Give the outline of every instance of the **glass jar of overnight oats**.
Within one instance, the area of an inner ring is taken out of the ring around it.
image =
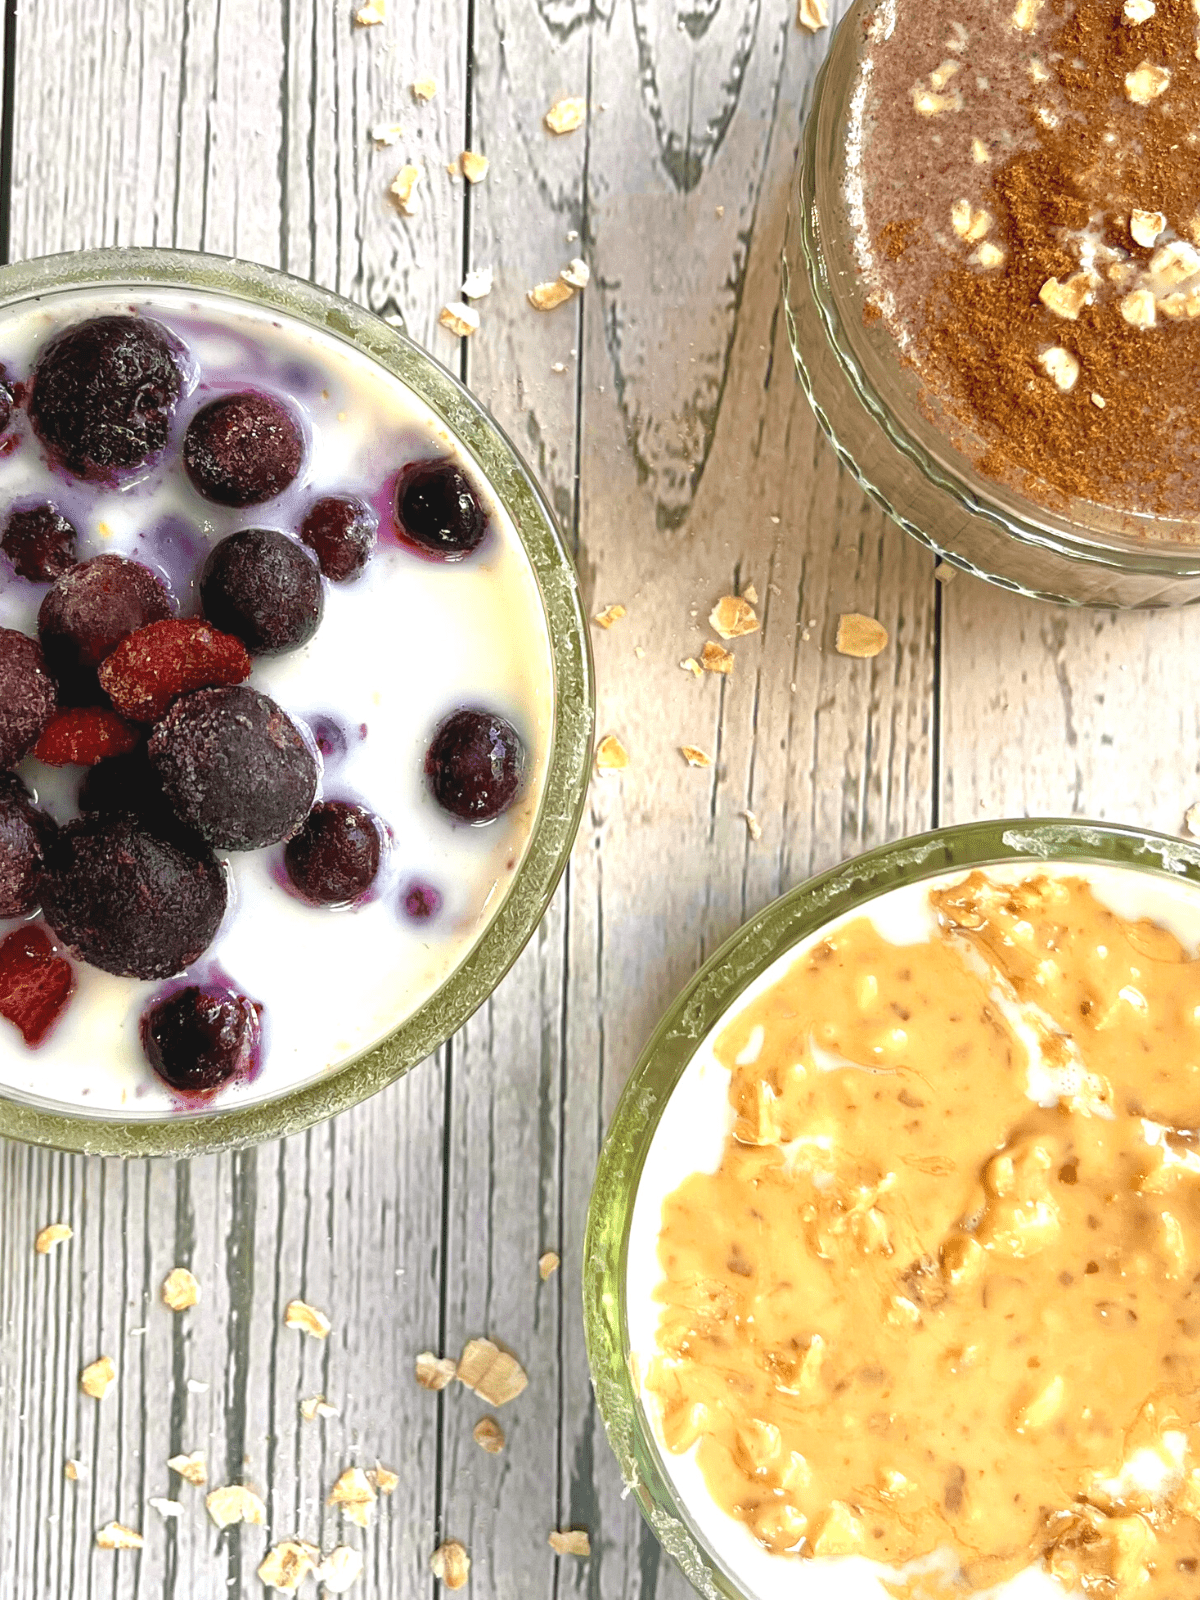
[[[953,564],[1019,592],[1065,602],[1109,606],[1168,606],[1200,598],[1200,441],[1191,400],[1200,366],[1200,216],[1197,204],[1200,16],[1183,0],[859,0],[841,21],[819,77],[803,138],[784,261],[786,320],[800,378],[844,465],[904,528]]]
[[[0,270],[0,676],[0,748],[0,1134],[102,1154],[186,1153],[284,1135],[367,1098],[437,1048],[493,991],[539,922],[570,853],[590,769],[592,682],[587,630],[574,571],[542,494],[504,433],[458,382],[400,331],[336,295],[256,264],[180,252],[120,249],[42,259]]]
[[[758,915],[703,967],[663,1020],[626,1085],[601,1156],[588,1218],[584,1296],[588,1349],[597,1400],[624,1476],[657,1535],[701,1595],[739,1600],[948,1600],[948,1596],[1193,1595],[1200,1563],[1200,1351],[1193,1282],[1200,1223],[1200,850],[1177,839],[1075,820],[971,824],[888,845],[799,887]]]

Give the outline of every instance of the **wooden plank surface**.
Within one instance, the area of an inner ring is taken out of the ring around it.
[[[344,0],[42,0],[17,11],[11,233],[14,256],[106,243],[155,243],[236,252],[312,277],[407,325],[489,403],[543,480],[574,549],[591,608],[619,600],[628,616],[596,638],[600,725],[629,746],[629,772],[594,784],[570,871],[541,929],[495,997],[432,1062],[336,1123],[255,1151],[182,1163],[115,1164],[0,1144],[0,1594],[194,1600],[261,1595],[254,1571],[267,1542],[293,1534],[364,1550],[363,1600],[430,1595],[429,1552],[444,1534],[464,1539],[475,1557],[471,1594],[496,1600],[585,1591],[596,1600],[681,1600],[688,1590],[622,1496],[588,1387],[578,1303],[586,1194],[606,1119],[653,1022],[695,966],[749,914],[817,868],[935,820],[1056,809],[1175,825],[1200,790],[1200,720],[1185,689],[1199,617],[1071,617],[958,579],[939,594],[929,558],[890,526],[838,470],[795,383],[778,310],[778,259],[803,99],[826,41],[795,29],[789,4],[720,0],[698,7],[639,0],[443,0],[391,10],[385,28],[357,30]],[[432,1397],[411,1382],[412,1358],[486,1331],[512,1345],[530,1370],[530,1390],[502,1413],[507,1451],[487,1457],[470,1437],[482,1409],[460,1390]],[[164,1462],[173,1452],[206,1449],[214,1481],[252,1481],[268,1502],[268,1527],[218,1533]],[[699,653],[713,601],[754,584],[762,632],[736,643],[733,675],[695,680],[678,662]],[[380,1460],[401,1480],[366,1532],[337,1526],[323,1499],[341,1467]],[[464,350],[436,322],[472,264],[496,270],[480,333]],[[893,643],[875,662],[847,661],[831,649],[837,615],[850,608],[880,616]],[[524,292],[578,253],[592,266],[589,290],[548,316],[529,308]],[[335,1330],[324,1346],[282,1328],[282,1305],[297,1294],[329,1311]],[[201,1306],[175,1319],[157,1301],[162,1275],[178,1262],[201,1278]],[[385,200],[388,180],[410,158],[424,168],[420,214],[404,219]],[[566,93],[590,98],[586,126],[558,140],[541,126],[545,107]],[[101,1405],[77,1393],[79,1367],[108,1352],[122,1381]],[[141,1553],[96,1552],[93,1530],[113,1516],[146,1532]],[[590,1562],[557,1562],[545,1541],[558,1524],[591,1530]],[[490,156],[488,180],[471,190],[444,170],[466,145]],[[71,1244],[44,1260],[31,1251],[38,1226],[60,1218],[77,1230]],[[304,1424],[298,1401],[320,1392],[340,1414]],[[178,1494],[185,1514],[164,1524],[145,1500]],[[562,1271],[541,1285],[535,1263],[547,1248],[562,1252]],[[436,99],[419,107],[407,86],[425,74],[439,80]],[[378,150],[370,127],[396,121],[402,143]],[[708,770],[683,763],[685,741],[713,755]],[[1159,731],[1152,762],[1139,752],[1148,717]]]

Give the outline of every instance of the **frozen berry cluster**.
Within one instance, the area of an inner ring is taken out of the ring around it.
[[[212,944],[228,908],[228,875],[219,853],[279,846],[292,892],[314,906],[349,906],[369,894],[381,870],[388,828],[371,810],[344,800],[320,800],[320,739],[247,681],[257,660],[302,647],[321,626],[325,582],[347,583],[361,576],[377,541],[377,518],[365,501],[349,495],[317,499],[292,535],[266,526],[241,528],[212,547],[198,577],[201,616],[185,619],[158,574],[113,552],[80,560],[78,531],[50,504],[12,510],[0,546],[19,577],[45,587],[34,637],[0,628],[0,919],[25,919],[0,942],[0,1011],[34,1048],[48,1035],[76,987],[72,958],[121,977],[169,982],[140,1020],[142,1047],[155,1073],[180,1093],[205,1094],[255,1070],[264,1008],[226,983],[195,983],[181,977]],[[167,330],[141,316],[113,314],[70,326],[44,346],[27,385],[2,383],[9,416],[21,404],[52,465],[75,478],[112,482],[164,454],[185,388],[185,351]],[[302,474],[308,445],[304,425],[283,400],[249,390],[212,399],[191,416],[178,465],[202,498],[225,507],[256,508],[278,496]],[[526,755],[514,727],[491,710],[458,709],[436,729],[425,755],[425,779],[433,799],[449,816],[474,824],[491,821],[512,804],[521,789]],[[399,473],[393,510],[396,538],[432,560],[459,561],[480,546],[487,516],[468,477],[451,462],[419,462]],[[85,769],[76,817],[57,825],[13,770],[27,758]],[[407,891],[406,914],[427,917],[436,910],[436,890]]]

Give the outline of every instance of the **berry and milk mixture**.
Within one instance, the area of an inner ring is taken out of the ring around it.
[[[852,24],[862,29],[862,57],[850,101],[845,192],[854,246],[868,293],[867,316],[885,326],[920,379],[927,413],[986,473],[1060,509],[1074,498],[1147,518],[1142,531],[1161,534],[1163,517],[1188,525],[1170,536],[1191,537],[1200,514],[1200,437],[1193,400],[1200,362],[1200,19],[1192,0],[875,0]]]
[[[338,1065],[382,1039],[430,996],[474,945],[511,885],[538,810],[554,713],[550,645],[535,576],[511,522],[445,427],[405,385],[353,348],[304,324],[208,292],[95,290],[53,294],[0,314],[0,1090],[99,1113],[158,1116],[273,1097]]]
[[[628,1248],[627,1301],[632,1371],[680,1498],[706,1541],[752,1597],[939,1600],[966,1593],[1194,1597],[1200,1580],[1200,974],[1200,894],[1194,886],[1122,868],[1023,867],[949,876],[891,891],[805,940],[760,977],[691,1060],[661,1117],[638,1185]]]

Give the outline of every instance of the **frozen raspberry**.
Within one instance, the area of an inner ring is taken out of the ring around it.
[[[125,638],[99,668],[99,684],[120,713],[139,722],[158,722],[176,697],[203,688],[241,683],[251,672],[252,661],[239,639],[221,633],[202,621],[168,619],[150,624]]]
[[[214,626],[240,639],[252,655],[274,655],[299,647],[315,634],[323,613],[324,596],[319,569],[310,554],[295,541],[274,530],[250,529],[231,534],[213,549],[201,576],[201,597],[205,615]]]
[[[170,597],[160,580],[145,566],[116,554],[104,554],[77,565],[61,576],[43,599],[38,615],[39,634],[50,670],[59,681],[64,699],[78,704],[94,701],[100,696],[95,669],[129,633],[171,615]]]
[[[364,895],[378,875],[381,853],[381,828],[372,813],[364,808],[343,802],[333,801],[315,805],[297,834],[286,845],[284,857],[288,876],[301,897],[316,905],[348,904]]]
[[[55,951],[52,941],[41,926],[35,924],[17,928],[0,943],[0,1013],[19,1029],[27,1046],[34,1048],[41,1044],[65,1008],[75,986],[74,972],[69,962]]]
[[[53,457],[77,477],[110,479],[117,470],[139,466],[166,446],[170,418],[183,385],[174,342],[160,325],[132,315],[102,316],[66,329],[44,348],[34,371],[29,411],[33,426]]]
[[[461,559],[479,546],[487,530],[487,516],[476,492],[462,470],[450,462],[418,463],[403,473],[397,490],[396,515],[402,533],[421,549],[447,560]]]
[[[206,848],[191,848],[152,834],[131,814],[91,815],[79,817],[62,828],[48,850],[41,886],[43,916],[64,944],[82,960],[118,976],[152,979],[169,977],[197,959],[215,936],[226,907],[227,887],[224,868]]]
[[[359,500],[337,496],[320,499],[310,510],[301,525],[300,540],[314,552],[323,575],[334,582],[344,582],[358,576],[368,561],[376,540],[378,521],[373,511]]]
[[[258,505],[278,495],[294,481],[303,460],[304,442],[300,427],[290,410],[277,399],[262,393],[246,392],[217,399],[200,410],[189,424],[184,443],[184,462],[189,477],[200,494],[212,502],[235,507]]]
[[[0,627],[0,772],[15,767],[30,750],[56,710],[56,690],[41,649],[35,640],[15,630]]]
[[[9,517],[0,544],[19,576],[40,584],[53,582],[77,563],[77,533],[73,525],[49,503],[24,510],[14,511]]]
[[[96,706],[63,709],[53,718],[35,743],[32,754],[47,765],[58,767],[68,765],[93,766],[107,758],[128,754],[139,742],[138,732],[111,710]]]
[[[518,794],[524,770],[525,752],[517,732],[506,720],[493,712],[465,709],[452,714],[437,730],[426,755],[425,772],[432,794],[441,807],[462,820],[474,823],[490,822],[510,806]]]
[[[403,893],[402,902],[405,913],[412,919],[418,921],[428,920],[437,915],[443,905],[443,896],[437,889],[428,884],[420,882],[412,882]]]
[[[230,850],[251,850],[291,838],[312,807],[319,775],[317,761],[295,724],[273,700],[245,686],[199,690],[178,700],[152,733],[148,749],[166,794],[176,811],[213,847]]]
[[[34,805],[28,792],[18,779],[10,775],[0,779],[0,918],[24,916],[36,908],[38,901],[38,879],[43,865],[45,850],[56,829],[52,819]]]
[[[141,1018],[141,1035],[144,1051],[155,1073],[172,1088],[187,1093],[209,1093],[234,1079],[250,1077],[256,1064],[259,1048],[261,1007],[231,990],[189,986],[154,1003]]]

